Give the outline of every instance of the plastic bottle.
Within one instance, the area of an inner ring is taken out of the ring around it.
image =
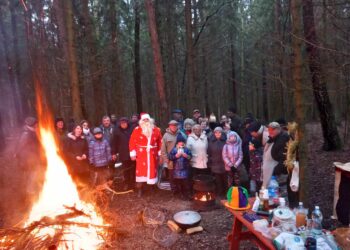
[[[260,201],[258,210],[263,211],[264,205],[263,199],[265,187],[263,186],[262,186],[259,192],[259,199]]]
[[[299,205],[296,210],[296,227],[298,228],[302,226],[306,226],[307,214],[307,208],[306,210],[303,206],[303,203],[301,202],[299,202]]]
[[[268,211],[269,209],[269,196],[268,191],[269,190],[265,189],[263,195],[263,209],[264,211]]]
[[[314,235],[321,235],[322,233],[322,224],[323,216],[320,210],[319,206],[315,206],[315,208],[313,212],[312,213],[312,228],[311,230]]]
[[[260,200],[260,199],[257,192],[256,193],[256,198],[254,202],[252,207],[252,211],[257,212],[259,210]]]
[[[279,195],[279,184],[278,184],[276,176],[272,176],[268,186],[269,198],[269,205],[272,205],[277,204]]]
[[[279,204],[278,208],[285,208],[286,206],[286,202],[285,198],[281,197],[279,199]]]

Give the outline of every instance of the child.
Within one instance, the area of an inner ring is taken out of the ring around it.
[[[240,168],[244,168],[244,166],[242,166],[243,154],[241,137],[240,139],[239,135],[235,132],[232,131],[228,133],[226,143],[224,147],[223,146],[222,156],[225,163],[225,169],[228,176],[228,186],[237,185],[238,187],[241,183],[238,171],[239,173]]]
[[[92,185],[94,186],[103,184],[107,182],[110,176],[110,174],[108,166],[112,159],[111,150],[110,146],[107,140],[103,138],[103,134],[101,129],[97,127],[93,131],[94,136],[94,140],[90,141],[89,146],[89,161],[93,168],[91,172]]]
[[[170,151],[169,156],[169,160],[173,162],[173,177],[175,186],[175,190],[177,190],[181,195],[183,199],[189,198],[190,182],[189,183],[190,160],[192,155],[189,149],[185,145],[185,139],[180,134],[177,138],[175,147]]]

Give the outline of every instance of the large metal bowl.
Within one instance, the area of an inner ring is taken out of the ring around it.
[[[198,212],[187,210],[186,211],[182,211],[177,213],[173,216],[174,221],[183,229],[185,229],[195,227],[199,225],[201,220],[201,216]]]

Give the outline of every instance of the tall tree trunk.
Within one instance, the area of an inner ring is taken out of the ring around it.
[[[66,35],[68,36],[62,39],[66,41],[68,59],[70,79],[71,88],[72,108],[73,118],[76,120],[81,120],[83,116],[82,117],[82,112],[81,99],[79,85],[77,65],[76,52],[74,34],[74,24],[72,6],[72,2],[69,0],[65,0],[63,4],[64,4],[66,12],[65,19],[66,17]]]
[[[267,85],[266,72],[266,68],[264,60],[262,63],[262,90],[263,114],[263,118],[265,121],[265,122],[269,121],[268,103],[267,90]]]
[[[17,70],[11,59],[9,43],[10,40],[4,23],[4,19],[3,10],[0,9],[0,31],[2,38],[2,44],[4,48],[5,58],[7,66],[8,80],[9,78],[10,87],[14,101],[15,119],[17,123],[20,123],[22,119],[22,101],[19,92],[18,82],[16,77],[15,70]]]
[[[173,28],[165,30],[167,39],[165,49],[167,57],[167,61],[163,63],[167,65],[168,70],[166,71],[168,76],[168,80],[166,80],[167,84],[167,95],[169,99],[168,103],[170,107],[174,107],[183,108],[183,106],[179,107],[177,102],[179,98],[182,101],[179,103],[183,104],[182,96],[178,96],[178,85],[176,67],[176,34],[177,26],[175,14],[177,14],[173,11],[176,7],[176,1],[166,1],[166,19],[165,23],[166,27],[173,27]]]
[[[244,34],[245,30],[244,9],[243,3],[241,3],[240,6],[240,12],[241,18],[240,16],[241,26],[240,49],[240,113],[247,112],[247,104],[246,102],[248,94],[248,89],[246,85],[245,84],[245,53]],[[265,65],[264,63],[264,67],[265,69]],[[265,80],[266,82],[266,78],[265,76]]]
[[[293,59],[293,80],[295,88],[295,105],[296,121],[298,124],[298,140],[299,138],[298,152],[300,172],[300,182],[302,186],[300,193],[300,200],[308,203],[308,186],[306,169],[307,163],[307,143],[305,133],[305,112],[303,95],[302,76],[302,41],[298,38],[302,36],[301,26],[302,28],[300,11],[301,9],[301,0],[292,0],[291,3],[292,29],[292,33],[295,35],[292,39]]]
[[[117,11],[118,7],[117,6],[116,1],[107,1],[109,4],[108,15],[108,19],[110,30],[111,35],[110,44],[112,49],[111,60],[112,64],[111,66],[112,78],[111,76],[112,82],[112,98],[113,102],[112,103],[112,109],[113,113],[120,115],[124,115],[127,109],[123,106],[125,98],[124,99],[123,82],[123,71],[120,59],[120,55],[119,44],[120,39],[118,29],[118,15]],[[117,110],[113,109],[117,108]]]
[[[283,40],[281,28],[281,21],[282,17],[281,8],[281,0],[275,0],[274,15],[275,37],[275,47],[277,59],[277,62],[275,70],[275,76],[277,85],[279,88],[279,108],[277,115],[281,117],[285,115],[284,104],[284,96],[283,75],[283,46],[280,45],[283,43]]]
[[[89,11],[89,0],[82,0],[82,20],[85,30],[86,42],[88,53],[87,58],[88,56],[89,72],[89,79],[92,83],[93,92],[94,114],[94,120],[90,122],[96,123],[101,120],[102,116],[107,113],[106,100],[104,93],[104,89],[102,81],[102,75],[100,58],[98,55],[98,51],[95,34],[94,27]]]
[[[11,22],[12,34],[13,38],[14,60],[14,66],[17,82],[18,92],[19,104],[20,112],[20,116],[27,113],[28,111],[25,106],[25,101],[23,93],[23,88],[20,87],[23,86],[24,79],[23,75],[21,71],[20,52],[20,50],[18,42],[18,33],[17,20],[18,20],[16,12],[16,1],[12,1],[10,2]]]
[[[185,0],[185,16],[186,38],[186,65],[187,77],[188,95],[186,99],[188,102],[187,107],[193,108],[198,106],[199,105],[198,101],[196,97],[198,93],[195,93],[196,89],[195,76],[194,53],[193,41],[192,20],[192,9],[191,0]]]
[[[156,85],[160,101],[161,110],[160,111],[160,115],[161,125],[166,125],[167,120],[168,108],[167,100],[165,90],[165,85],[163,67],[162,59],[158,37],[157,29],[156,25],[155,12],[152,0],[145,0],[145,4],[148,17],[149,29],[151,39],[151,43],[153,51],[154,62],[156,74],[155,75]]]
[[[24,91],[25,99],[27,102],[28,112],[34,109],[35,105],[34,101],[30,98],[29,97],[29,91],[33,89],[34,81],[34,67],[32,59],[32,54],[34,46],[32,45],[34,44],[33,39],[33,24],[31,20],[32,15],[32,11],[30,8],[26,9],[25,10],[24,15],[24,19],[26,34],[26,52],[29,64],[30,72],[30,78],[29,76],[30,81],[26,81],[25,87]]]
[[[235,64],[235,51],[233,34],[231,34],[230,38],[230,55],[231,69],[231,73],[232,91],[232,105],[235,107],[237,107],[237,85],[236,81]]]
[[[302,2],[303,6],[303,18],[304,34],[306,41],[306,51],[308,56],[309,62],[309,68],[311,75],[313,91],[316,102],[318,107],[321,123],[323,133],[324,141],[323,150],[335,150],[341,148],[341,143],[336,124],[335,119],[333,108],[328,94],[325,77],[323,72],[322,67],[319,49],[319,44],[315,28],[313,6],[312,0],[305,0]]]
[[[138,0],[135,0],[134,11],[135,15],[134,34],[134,75],[134,84],[136,96],[137,112],[140,113],[143,111],[142,94],[141,76],[140,57],[140,5]]]

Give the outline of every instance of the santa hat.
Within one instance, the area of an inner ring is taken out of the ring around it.
[[[140,116],[140,120],[142,120],[142,121],[146,119],[150,120],[151,118],[149,114],[147,113],[141,113]]]

